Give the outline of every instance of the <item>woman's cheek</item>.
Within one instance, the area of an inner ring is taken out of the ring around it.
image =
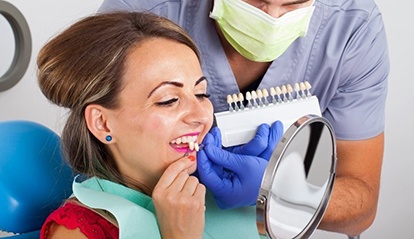
[[[171,117],[165,116],[164,117],[160,116],[156,116],[156,117],[147,118],[146,120],[149,124],[149,128],[152,130],[165,133],[164,129],[170,124],[171,124]]]

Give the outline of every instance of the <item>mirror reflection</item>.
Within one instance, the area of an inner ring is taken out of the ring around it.
[[[327,121],[320,117],[303,117],[288,129],[272,156],[267,170],[262,185],[261,193],[266,202],[263,216],[266,232],[260,229],[260,222],[258,221],[259,232],[267,237],[284,239],[299,238],[308,238],[316,228],[320,221],[324,212],[331,193],[334,178],[335,158],[335,143],[331,127]]]

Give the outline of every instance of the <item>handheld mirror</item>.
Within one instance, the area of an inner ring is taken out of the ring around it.
[[[316,229],[320,222],[325,211],[331,195],[336,171],[336,148],[335,139],[332,127],[325,118],[314,115],[307,115],[300,118],[288,128],[278,144],[270,159],[268,166],[264,174],[257,201],[256,212],[256,221],[259,234],[263,238],[281,239],[304,238],[309,238]]]

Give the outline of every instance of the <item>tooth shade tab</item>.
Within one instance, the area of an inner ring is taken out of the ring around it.
[[[277,103],[277,100],[275,96],[276,96],[276,91],[274,87],[271,87],[270,90],[270,94],[272,98],[272,103],[275,104]]]
[[[234,111],[234,109],[232,105],[233,101],[233,99],[231,95],[227,95],[227,102],[229,107],[229,111],[232,112]]]
[[[245,106],[244,108],[244,97],[242,93],[240,93],[242,92],[238,93],[238,98],[240,105],[240,109],[243,110],[244,110]]]
[[[232,96],[233,102],[238,102],[239,100],[237,94],[233,94]]]
[[[253,106],[251,102],[252,98],[251,93],[250,92],[246,92],[247,107],[250,109],[252,109]]]
[[[263,96],[263,100],[265,105],[269,105],[269,103],[268,98],[269,94],[267,90],[268,89],[264,89],[262,90]]]
[[[231,104],[233,101],[233,99],[231,95],[227,95],[227,103]]]
[[[286,94],[287,93],[287,89],[286,85],[282,85],[281,89],[283,94]]]
[[[257,90],[256,91],[259,102],[259,106],[263,106],[263,100],[262,102],[263,96],[262,90],[259,89]]]
[[[300,88],[299,83],[295,83],[294,86],[294,90],[296,93],[296,99],[300,99],[300,92],[299,94]]]
[[[239,109],[237,102],[239,101],[237,94],[233,94],[232,97],[232,98],[234,105],[234,110],[238,111]]]
[[[301,95],[302,93],[302,98],[305,98],[306,97],[305,94],[306,87],[304,83],[302,82],[298,85],[300,85]]]
[[[262,92],[264,97],[268,97],[269,95],[269,93],[267,89],[263,89]]]
[[[305,87],[307,91],[307,97],[311,97],[312,95],[310,92],[311,87],[312,88],[310,83],[307,81],[305,81]]]
[[[257,96],[257,95],[256,91],[252,91],[251,93],[253,104],[254,107],[258,107],[257,100],[256,102]]]
[[[256,91],[257,97],[261,98],[262,96],[263,98],[263,94],[261,90],[259,89],[257,90]]]
[[[251,100],[252,98],[252,97],[250,93],[251,92],[246,92],[246,100]]]
[[[293,99],[292,94],[293,90],[291,85],[289,84],[287,84],[287,90],[289,102],[290,101],[294,100]]]

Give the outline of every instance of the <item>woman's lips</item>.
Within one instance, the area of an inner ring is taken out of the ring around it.
[[[174,144],[170,144],[171,147],[178,152],[183,153],[187,152],[189,148],[189,145],[187,144],[178,144],[180,145]]]

